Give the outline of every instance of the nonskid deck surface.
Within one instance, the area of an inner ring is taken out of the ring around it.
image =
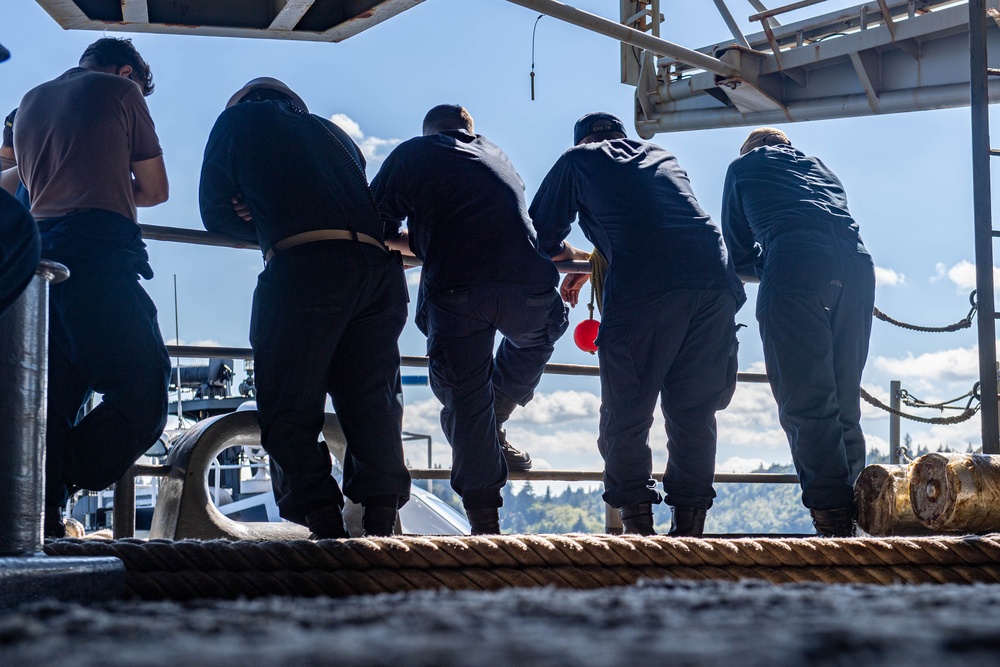
[[[973,665],[996,664],[1000,657],[1000,585],[883,586],[660,581],[591,591],[542,589],[489,592],[421,592],[332,599],[266,598],[251,601],[127,602],[90,607],[68,604],[38,604],[0,614],[0,665],[134,666],[173,667],[180,665],[400,665],[445,667],[455,665],[550,665],[554,666],[662,664],[677,665],[849,665],[922,664]]]

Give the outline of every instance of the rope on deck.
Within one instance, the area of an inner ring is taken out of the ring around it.
[[[632,584],[640,579],[737,580],[752,579],[778,583],[1000,583],[1000,534],[977,537],[810,539],[747,538],[734,540],[574,534],[470,537],[413,537],[283,542],[130,540],[58,540],[45,545],[44,553],[54,556],[115,556],[125,561],[128,596],[135,599],[166,600],[276,596],[329,597],[436,589],[473,590],[550,586],[585,589]]]

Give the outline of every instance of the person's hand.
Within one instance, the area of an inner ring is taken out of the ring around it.
[[[233,210],[236,215],[247,222],[252,222],[253,218],[246,203],[241,194],[238,194],[232,198]]]
[[[571,307],[575,307],[579,301],[579,295],[582,288],[590,278],[589,274],[581,273],[572,273],[566,275],[560,288],[560,294],[563,300],[568,303]]]

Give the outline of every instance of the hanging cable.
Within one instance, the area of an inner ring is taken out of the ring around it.
[[[534,23],[532,34],[531,59],[530,85],[531,101],[535,101],[535,39],[538,22],[546,15],[542,14],[539,14]]]

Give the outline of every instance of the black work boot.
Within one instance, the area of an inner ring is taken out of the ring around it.
[[[497,429],[498,438],[503,456],[507,463],[508,469],[514,471],[529,471],[533,465],[529,454],[513,447],[506,439],[506,432],[503,426],[517,406],[517,402],[502,392],[494,389],[494,412]]]
[[[470,523],[472,535],[483,535],[500,534],[499,519],[499,512],[497,507],[474,510],[465,509]]]
[[[507,464],[509,470],[516,471],[527,471],[531,469],[532,465],[532,459],[528,453],[517,449],[510,444],[506,439],[506,430],[498,427],[498,437],[502,453]]]
[[[818,537],[856,537],[855,520],[855,509],[853,505],[844,507],[825,510],[809,509]]]
[[[345,527],[341,508],[335,505],[327,505],[306,514],[305,519],[306,525],[311,532],[309,539],[317,540],[322,539],[343,539],[348,538],[349,534]]]
[[[636,534],[646,536],[651,536],[655,534],[651,503],[642,503],[640,504],[618,508],[623,524],[623,532],[626,534]]]
[[[43,527],[43,536],[46,540],[61,539],[67,537],[66,530],[66,526],[61,515],[61,508],[46,508],[44,516]]]
[[[382,537],[393,536],[397,517],[397,510],[395,507],[382,505],[369,505],[364,507],[362,520],[363,532],[365,537]]]
[[[669,536],[678,537],[702,537],[704,533],[704,526],[707,510],[700,508],[681,506],[671,506],[671,527],[668,533]]]

